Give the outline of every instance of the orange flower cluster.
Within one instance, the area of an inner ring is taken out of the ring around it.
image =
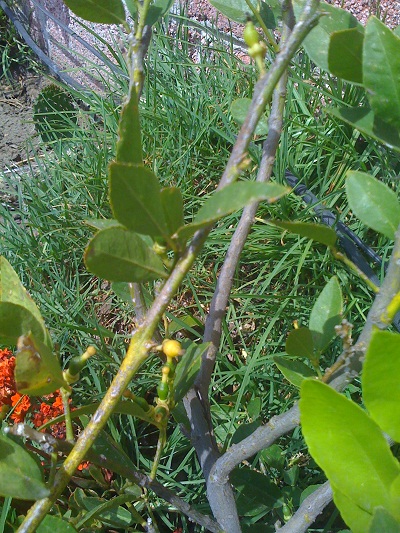
[[[0,408],[3,413],[11,407],[13,407],[13,411],[10,417],[13,422],[17,423],[24,422],[27,414],[31,411],[33,415],[33,423],[35,427],[39,427],[56,417],[63,414],[64,410],[61,396],[59,391],[46,395],[40,405],[36,404],[32,405],[30,398],[17,392],[14,376],[15,364],[15,358],[10,350],[4,349],[0,351]],[[61,423],[53,426],[52,431],[53,435],[57,438],[65,438],[65,424]]]

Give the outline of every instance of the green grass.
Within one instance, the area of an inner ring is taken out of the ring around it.
[[[85,271],[82,259],[84,247],[91,234],[84,219],[111,216],[107,200],[107,166],[114,154],[119,104],[124,93],[125,81],[111,79],[112,98],[106,100],[95,94],[81,95],[91,110],[79,112],[79,120],[71,138],[37,154],[29,170],[9,178],[16,190],[18,209],[13,214],[1,205],[0,215],[3,219],[1,248],[40,307],[64,362],[93,342],[99,347],[99,354],[89,364],[75,390],[74,403],[78,406],[101,398],[123,356],[126,336],[131,331],[131,308],[116,298],[108,286]],[[239,426],[258,420],[265,422],[290,407],[297,398],[297,391],[285,381],[273,363],[273,355],[284,354],[286,337],[295,320],[307,326],[313,302],[331,276],[337,274],[344,294],[346,316],[359,331],[372,300],[372,293],[322,247],[258,221],[254,225],[235,276],[213,383],[212,409],[218,441],[226,449]],[[187,59],[192,50],[184,24],[179,24],[176,38],[158,31],[151,46],[141,110],[146,165],[151,166],[163,184],[180,186],[185,199],[185,217],[189,222],[207,195],[212,193],[222,173],[239,128],[230,117],[230,102],[237,97],[250,96],[256,77],[254,67],[241,64],[220,41],[199,48],[200,64]],[[330,79],[316,71],[302,53],[294,61],[288,92],[285,126],[275,167],[276,181],[282,181],[285,169],[290,167],[329,208],[337,211],[343,221],[385,256],[390,248],[388,241],[371,233],[350,215],[344,193],[345,172],[349,169],[367,171],[397,187],[395,157],[373,141],[361,139],[350,128],[324,113],[323,106],[343,101],[356,106],[364,97],[359,89]],[[182,321],[189,314],[203,322],[228,242],[240,215],[235,213],[218,223],[170,309],[170,316]],[[207,510],[203,481],[193,449],[172,423],[158,478],[197,506]],[[287,471],[298,453],[306,453],[299,430],[279,440],[285,462],[281,470],[273,469],[262,452],[249,461],[253,467],[269,474],[286,493],[288,506],[297,507],[302,488],[324,480],[312,461],[300,461],[299,481],[292,487]],[[157,438],[152,428],[131,418],[115,416],[109,423],[109,431],[140,469],[149,470]],[[273,206],[260,206],[258,216],[313,221],[313,212],[292,194]],[[187,531],[200,531],[151,494],[148,498],[163,532],[180,525]],[[160,362],[152,357],[139,373],[131,389],[152,399],[160,370]],[[336,340],[324,356],[324,365],[329,366],[341,350]],[[261,519],[271,525],[283,515],[279,509]],[[249,152],[255,166],[260,157],[260,149],[253,145]],[[196,339],[196,332],[187,328],[186,335]],[[146,286],[149,301],[154,287]],[[338,531],[341,526],[331,525],[329,531]],[[254,179],[254,171],[245,176]]]

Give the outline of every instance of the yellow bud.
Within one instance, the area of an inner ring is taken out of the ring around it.
[[[243,38],[245,42],[248,46],[250,48],[252,47],[260,41],[260,37],[252,21],[248,21],[243,32]]]
[[[167,358],[172,358],[179,357],[183,352],[180,342],[173,340],[167,339],[163,341],[162,346],[163,351]]]

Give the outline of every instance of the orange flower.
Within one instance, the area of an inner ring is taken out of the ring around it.
[[[27,413],[31,406],[30,400],[28,396],[19,394],[17,391],[11,398],[12,404],[14,409],[11,415],[12,420],[17,423],[23,422]]]
[[[14,378],[15,358],[10,350],[6,349],[0,351],[0,406],[7,405],[11,406],[12,402],[11,397],[17,392]]]
[[[85,461],[83,462],[76,468],[80,471],[81,471],[88,468],[90,464],[89,461]]]

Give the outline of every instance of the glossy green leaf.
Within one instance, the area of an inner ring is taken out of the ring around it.
[[[193,343],[186,349],[185,353],[178,363],[176,369],[174,384],[174,398],[176,404],[182,399],[193,384],[199,371],[203,354],[207,351],[210,343],[203,343],[199,345]]]
[[[60,517],[51,515],[46,515],[44,519],[41,523],[37,528],[36,533],[75,533],[78,531],[70,523]]]
[[[373,16],[368,19],[365,31],[365,36],[363,56],[363,80],[369,102],[374,113],[378,116],[385,122],[395,127],[400,130],[400,38],[397,36],[378,19]]]
[[[314,353],[313,337],[309,328],[301,327],[302,328],[295,329],[290,332],[287,338],[285,348],[289,356],[294,357],[307,357],[312,360]]]
[[[251,102],[251,98],[238,98],[232,102],[231,107],[231,113],[234,120],[241,126],[245,120],[248,113]],[[263,115],[260,119],[255,130],[255,135],[266,135],[268,132],[268,119]]]
[[[344,121],[352,126],[365,135],[373,138],[381,142],[390,148],[400,153],[400,133],[396,128],[386,123],[381,119],[375,115],[373,111],[369,108],[358,107],[354,108],[346,107],[337,109],[333,108],[325,108],[324,111]]]
[[[228,18],[236,22],[243,24],[246,22],[250,10],[247,4],[246,0],[210,0],[210,2],[214,7]],[[267,2],[254,0],[251,0],[252,5],[259,10],[261,17],[268,28],[273,29],[276,27],[276,13],[277,15],[279,6],[275,0],[271,0]]]
[[[161,189],[161,201],[169,235],[174,234],[178,229],[184,225],[184,210],[182,194],[179,188],[175,187],[169,187]]]
[[[273,359],[276,365],[286,379],[296,387],[300,387],[302,382],[306,378],[312,377],[316,377],[315,372],[308,366],[304,363],[300,361],[291,359],[287,357],[275,356]]]
[[[125,22],[125,13],[122,1],[120,0],[65,0],[65,4],[79,17],[83,18],[85,20],[97,23],[110,24],[121,24]]]
[[[139,165],[143,164],[141,133],[138,104],[138,99],[134,84],[131,84],[129,98],[123,106],[120,116],[118,130],[118,140],[116,148],[116,162],[121,163]]]
[[[96,230],[100,230],[107,229],[113,227],[123,227],[117,220],[113,219],[85,219],[85,224],[92,228]]]
[[[340,491],[331,482],[333,493],[333,499],[336,506],[340,511],[342,517],[346,524],[351,527],[351,533],[364,533],[368,531],[372,517],[371,513],[363,509]]]
[[[281,447],[276,444],[274,444],[261,451],[261,456],[262,460],[266,462],[270,467],[274,468],[279,471],[282,471],[285,464],[285,453]]]
[[[179,239],[186,239],[193,235],[199,229],[214,223],[223,217],[240,209],[249,204],[266,200],[271,204],[290,191],[287,187],[274,183],[242,182],[238,182],[227,186],[216,192],[206,201],[197,214],[193,222],[179,229],[177,235]]]
[[[127,228],[138,233],[155,237],[158,236],[167,236],[168,232],[161,201],[160,186],[158,179],[151,170],[141,165],[131,165],[116,163],[110,164],[110,201],[114,217]]]
[[[313,28],[304,41],[303,45],[307,53],[313,62],[325,71],[329,71],[328,55],[329,53],[329,45],[332,33],[353,28],[359,28],[362,32],[362,26],[352,14],[347,11],[321,1],[319,11],[324,14],[319,19],[317,26]],[[298,19],[304,6],[306,0],[294,0],[294,6],[295,14]]]
[[[99,277],[112,281],[141,282],[167,277],[167,275],[160,258],[148,247],[140,236],[121,227],[113,227],[101,231],[94,236],[90,242],[85,252],[85,262],[88,270],[92,272]]]
[[[363,397],[364,403],[372,419],[396,442],[400,442],[400,334],[375,330],[372,335],[365,357],[362,378]]]
[[[233,435],[231,441],[231,445],[236,444],[237,444],[244,439],[250,436],[257,428],[261,426],[261,421],[257,420],[250,423],[241,424],[236,430]]]
[[[373,517],[370,524],[369,528],[368,533],[400,533],[400,523],[388,510],[383,507],[377,507],[374,511]]]
[[[19,337],[31,331],[37,338],[51,345],[50,337],[38,308],[21,283],[17,275],[9,263],[4,257],[0,257],[0,342],[6,344],[16,344]]]
[[[119,298],[123,301],[127,303],[128,303],[134,307],[134,304],[133,295],[130,289],[130,284],[126,282],[112,282],[112,286],[111,284],[112,289]]]
[[[108,500],[97,497],[82,497],[81,501],[84,507],[88,511],[78,523],[78,527],[80,528],[89,521],[95,518],[107,526],[115,528],[127,528],[132,524],[137,522],[129,511],[120,505],[121,503],[125,503],[132,500],[132,496],[128,494],[124,494]]]
[[[360,172],[350,171],[347,173],[346,186],[346,192],[350,207],[356,216],[367,226],[393,240],[397,229],[400,223],[400,205],[396,193],[386,185],[370,175]]]
[[[57,357],[47,345],[37,339],[31,334],[18,338],[18,350],[16,354],[15,378],[17,391],[22,394],[27,394],[31,396],[40,396],[49,394],[62,387],[68,388],[68,384],[64,380],[60,364]]]
[[[334,75],[352,83],[363,84],[363,67],[362,58],[364,38],[364,31],[359,27],[334,32],[331,36],[329,43],[328,60],[328,65],[329,71]]]
[[[245,468],[235,468],[230,475],[230,481],[238,492],[237,501],[237,509],[240,516],[254,516],[267,509],[279,508],[282,504],[282,495],[277,485],[271,481],[268,477],[256,471]]]
[[[0,495],[25,500],[35,500],[47,497],[49,495],[49,491],[44,483],[42,473],[37,461],[21,446],[3,434],[0,434]]]
[[[323,383],[316,380],[305,380],[301,387],[300,407],[302,431],[311,455],[323,470],[328,478],[342,495],[350,500],[350,504],[372,515],[375,506],[385,506],[390,499],[390,487],[400,472],[400,465],[391,452],[390,448],[379,427],[362,408]]]
[[[331,247],[335,246],[337,238],[336,232],[331,228],[321,224],[298,222],[290,222],[274,220],[270,220],[269,223],[293,233],[316,241],[327,246]]]
[[[145,20],[145,24],[151,26],[153,25],[169,11],[173,4],[175,0],[154,0],[149,7]]]
[[[317,351],[323,351],[328,345],[335,335],[335,327],[342,321],[342,310],[343,306],[341,289],[336,277],[332,277],[322,291],[315,302],[310,315],[309,327],[312,333],[314,346]]]

